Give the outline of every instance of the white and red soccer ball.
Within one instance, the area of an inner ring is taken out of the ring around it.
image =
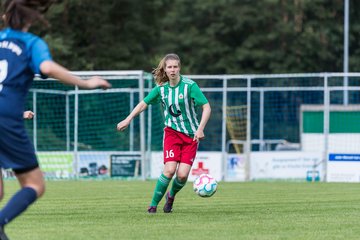
[[[193,189],[198,196],[203,197],[210,197],[215,194],[215,193],[217,190],[218,184],[216,180],[211,175],[207,174],[201,174],[201,175],[197,177],[193,183]]]

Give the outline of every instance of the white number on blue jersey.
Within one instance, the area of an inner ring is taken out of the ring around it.
[[[0,91],[2,90],[3,86],[1,83],[6,79],[8,72],[8,64],[7,60],[1,60],[0,63]]]

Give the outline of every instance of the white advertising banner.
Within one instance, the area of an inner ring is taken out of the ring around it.
[[[220,181],[222,177],[221,175],[222,161],[222,152],[198,152],[191,170],[188,180],[193,182],[197,176],[204,173],[209,174],[214,177],[218,181]],[[152,152],[151,157],[151,178],[156,179],[159,177],[163,170],[163,152]]]
[[[78,154],[77,172],[80,177],[109,177],[110,161],[110,154],[105,152],[84,152]]]
[[[271,152],[255,152],[251,153],[250,170],[250,180],[267,179],[295,179],[304,180],[308,179],[313,176],[316,177],[316,180],[320,180],[322,170],[322,166],[321,162],[322,156],[321,152],[311,152],[289,151],[275,151]]]
[[[331,153],[333,154],[329,154],[327,168],[327,182],[360,182],[360,154],[345,154],[335,153],[337,154]]]
[[[246,179],[246,170],[245,159],[245,155],[241,154],[242,155],[234,154],[228,154],[227,157],[227,164],[226,181],[245,181]]]
[[[123,177],[139,177],[141,174],[141,169],[140,167],[141,163],[141,159],[139,154],[128,154],[124,152],[79,152],[76,165],[76,169],[78,176],[86,178],[88,177],[95,178]]]

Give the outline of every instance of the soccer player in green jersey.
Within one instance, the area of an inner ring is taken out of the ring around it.
[[[154,77],[157,85],[152,90],[133,110],[124,120],[117,124],[117,128],[120,132],[127,128],[131,121],[135,117],[145,110],[149,104],[154,104],[161,103],[163,107],[165,119],[164,138],[163,143],[164,169],[156,184],[152,200],[148,209],[148,213],[156,213],[158,204],[164,196],[172,178],[177,173],[170,190],[166,195],[166,202],[163,209],[166,214],[172,212],[173,203],[176,195],[185,185],[195,158],[199,142],[204,138],[204,129],[209,119],[211,112],[210,104],[196,83],[190,79],[180,75],[180,58],[175,54],[167,54],[160,62],[158,66],[153,72]],[[195,107],[202,106],[202,115],[200,121],[197,118]]]

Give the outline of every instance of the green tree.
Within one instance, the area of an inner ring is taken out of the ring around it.
[[[154,0],[150,1],[134,0],[103,1],[99,0],[88,1],[83,0],[64,0],[53,6],[47,16],[52,26],[49,30],[33,28],[34,33],[40,33],[49,43],[54,58],[72,70],[141,70],[151,71],[163,55],[169,52],[177,52],[183,60],[183,73],[196,74],[288,73],[293,72],[341,72],[343,68],[343,24],[344,0],[217,0],[197,1],[189,0]],[[359,1],[350,0],[350,71],[357,71],[360,64],[357,60],[360,54],[358,39],[360,24],[358,13]]]
[[[202,1],[178,0],[173,3],[171,8],[164,17],[162,27],[161,50],[179,52],[185,60],[188,72],[199,74],[246,73],[276,73],[299,72],[339,71],[342,67],[342,43],[343,5],[341,0],[328,1],[284,0],[278,1],[270,0],[252,1],[218,0]]]

